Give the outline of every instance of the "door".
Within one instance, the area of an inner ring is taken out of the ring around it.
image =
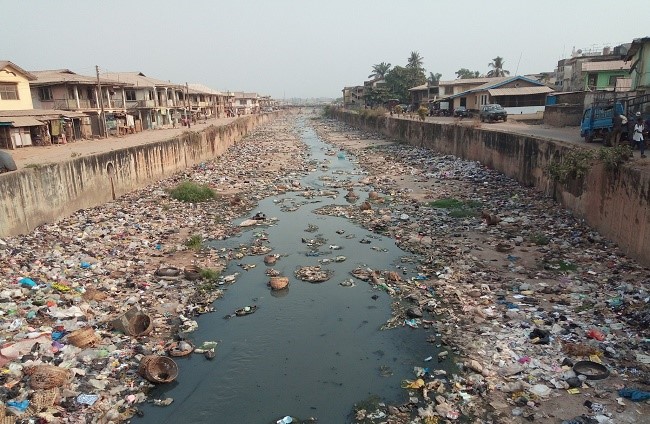
[[[467,99],[466,97],[461,97],[460,100],[460,106],[462,107],[466,107]]]

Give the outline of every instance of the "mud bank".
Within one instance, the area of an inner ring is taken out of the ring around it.
[[[36,166],[11,173],[0,175],[0,236],[4,237],[13,235],[24,234],[45,223],[50,223],[67,216],[78,210],[97,206],[202,162],[217,157],[256,127],[274,118],[274,114],[246,116],[224,126],[211,126],[200,132],[188,131],[179,136],[156,142],[83,157],[72,158],[63,162]]]
[[[469,160],[475,160],[508,176],[516,179],[525,186],[534,187],[545,195],[551,196],[606,237],[618,243],[623,251],[646,265],[650,264],[650,172],[632,161],[617,171],[608,171],[600,164],[591,167],[584,177],[572,180],[565,184],[560,184],[553,181],[546,171],[552,162],[561,160],[573,148],[563,142],[510,133],[498,132],[487,125],[465,126],[372,116],[364,117],[354,113],[336,110],[335,118],[361,129],[378,132],[419,147],[423,147]]]

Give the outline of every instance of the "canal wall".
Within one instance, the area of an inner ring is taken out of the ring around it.
[[[629,163],[613,171],[605,169],[603,164],[597,162],[589,168],[585,176],[562,183],[555,182],[546,171],[551,163],[562,159],[572,148],[568,143],[518,134],[500,132],[487,124],[465,125],[425,122],[381,116],[363,115],[346,111],[336,110],[331,112],[334,117],[352,126],[369,131],[377,131],[389,137],[417,146],[479,162],[517,180],[525,186],[532,187],[546,195],[550,196],[609,239],[615,241],[626,254],[650,266],[650,173],[646,167],[639,167]]]
[[[199,132],[188,131],[171,139],[72,159],[59,163],[46,164],[0,175],[0,237],[28,233],[40,225],[53,222],[78,210],[97,206],[202,162],[219,156],[234,143],[244,137],[255,127],[272,119],[276,114],[257,114],[245,116],[223,126],[211,126]]]

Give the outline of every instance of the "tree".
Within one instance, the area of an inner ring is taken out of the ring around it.
[[[394,98],[388,88],[383,86],[371,87],[367,89],[364,95],[364,99],[366,104],[372,107],[384,105],[389,99]]]
[[[466,68],[462,68],[455,72],[455,73],[459,79],[476,78],[478,78],[480,75],[479,71],[473,71],[473,72]]]
[[[408,59],[407,63],[406,68],[411,69],[418,71],[424,72],[423,63],[423,57],[421,57],[419,53],[415,51],[412,51]]]
[[[429,77],[427,78],[427,82],[431,85],[433,86],[437,85],[440,80],[442,76],[442,74],[438,73],[429,72]]]
[[[488,77],[502,77],[510,74],[509,70],[504,70],[503,67],[505,62],[502,57],[498,56],[492,60],[492,62],[488,64],[488,67],[492,68],[487,74]]]
[[[373,65],[372,68],[372,73],[367,77],[372,79],[377,78],[384,79],[391,67],[391,63],[382,62],[381,63]]]
[[[413,87],[410,83],[412,76],[412,70],[399,66],[395,66],[385,76],[386,85],[392,98],[397,98],[404,102],[410,102],[410,95],[408,89]]]

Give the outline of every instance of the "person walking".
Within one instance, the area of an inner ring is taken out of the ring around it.
[[[623,116],[615,112],[613,120],[613,129],[608,143],[605,144],[608,146],[612,146],[617,147],[619,144],[621,136],[623,124]]]
[[[633,134],[632,138],[634,143],[639,149],[641,153],[641,158],[646,158],[645,151],[644,128],[643,121],[640,112],[637,112],[636,117],[636,122],[633,129]]]

